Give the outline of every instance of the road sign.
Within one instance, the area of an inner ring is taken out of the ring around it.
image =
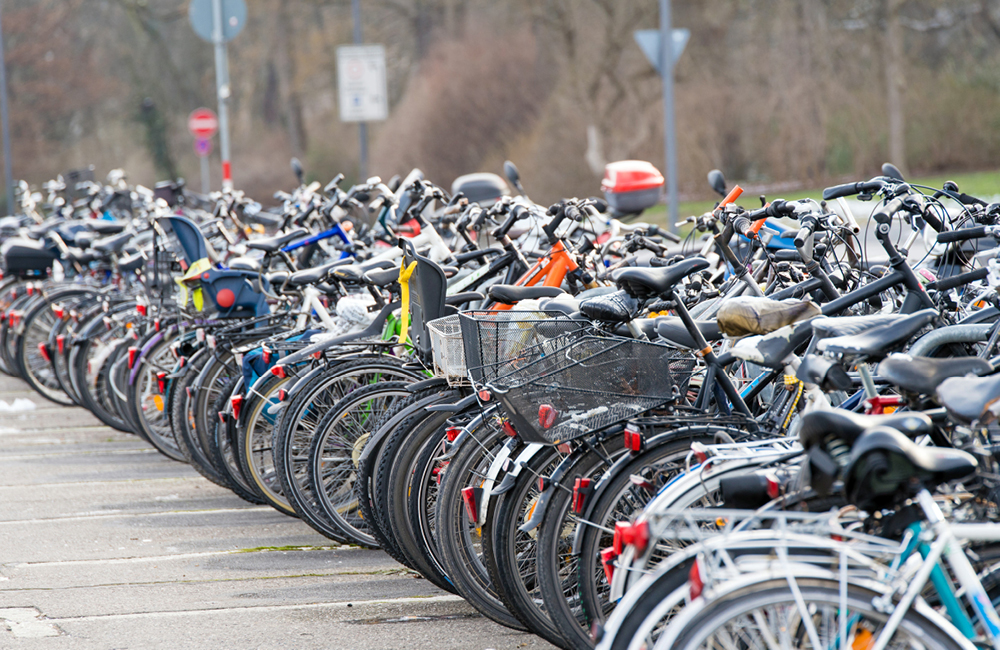
[[[191,0],[189,7],[189,19],[196,34],[204,40],[210,42],[214,42],[213,0]],[[223,43],[231,40],[241,32],[247,20],[247,8],[244,0],[222,0],[223,28]]]
[[[342,46],[337,48],[338,70],[338,90],[341,122],[357,122],[380,121],[388,118],[385,52],[383,45],[362,45],[360,46]]]
[[[646,57],[660,75],[662,76],[661,35],[659,30],[636,30],[634,34],[634,39]],[[672,29],[673,60],[674,64],[679,59],[688,41],[690,34],[689,29]]]
[[[210,139],[197,138],[194,143],[195,154],[202,158],[208,157],[211,153],[212,149],[212,143]]]
[[[211,109],[205,108],[198,108],[189,115],[188,122],[189,131],[196,139],[207,140],[214,136],[218,129],[219,123],[217,116]]]

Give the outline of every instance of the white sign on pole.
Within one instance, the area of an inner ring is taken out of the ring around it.
[[[361,46],[342,46],[337,48],[338,85],[340,112],[340,120],[346,122],[357,122],[380,121],[388,118],[385,53],[383,45],[363,45]]]

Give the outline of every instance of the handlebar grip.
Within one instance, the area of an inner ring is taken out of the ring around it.
[[[945,232],[945,228],[943,224],[936,214],[934,214],[930,209],[926,209],[922,215],[924,221],[940,234],[941,233]]]
[[[977,281],[984,279],[989,275],[989,268],[981,268],[973,271],[957,275],[930,283],[925,287],[929,290],[945,291]]]
[[[743,194],[743,189],[739,185],[735,185],[733,188],[720,203],[718,207],[724,207],[729,204],[734,202]]]
[[[806,225],[799,229],[794,238],[794,244],[797,249],[801,248],[805,245],[809,238],[813,234],[814,228],[810,225]]]
[[[829,200],[854,195],[865,192],[871,192],[876,191],[882,188],[882,182],[875,180],[851,183],[833,186],[823,190],[823,200]]]
[[[975,228],[967,228],[958,230],[941,232],[937,235],[937,243],[948,243],[973,239],[978,239],[987,235],[987,231],[986,227],[977,227]]]
[[[492,234],[494,238],[499,239],[507,235],[508,231],[512,228],[517,219],[513,211],[511,211],[505,220]]]
[[[746,216],[738,216],[733,219],[733,228],[740,234],[749,239],[753,239],[756,234],[753,229],[753,223]]]

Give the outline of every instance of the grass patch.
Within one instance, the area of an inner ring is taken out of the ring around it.
[[[978,197],[990,197],[1000,194],[1000,170],[915,177],[909,181],[915,184],[939,188],[948,180],[954,181],[962,192]],[[716,203],[715,199],[679,202],[678,219],[683,220],[690,216],[702,214],[712,209]],[[769,193],[767,199],[781,198],[788,200],[807,198],[821,199],[825,186],[795,191]],[[666,206],[661,204],[644,212],[640,219],[649,223],[666,224]],[[756,195],[745,191],[738,203],[752,209],[759,207]]]

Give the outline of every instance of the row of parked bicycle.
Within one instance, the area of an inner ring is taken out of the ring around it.
[[[606,198],[566,199],[546,208],[529,200],[512,163],[499,175],[470,173],[445,190],[414,172],[386,183],[375,177],[344,191],[339,176],[326,186],[304,183],[301,166],[292,161],[300,185],[267,211],[238,191],[199,197],[177,182],[131,188],[117,171],[106,182],[47,182],[44,197],[21,185],[18,214],[0,221],[4,278],[0,290],[0,370],[23,378],[50,401],[86,407],[109,426],[135,434],[245,499],[296,516],[333,541],[379,548],[501,624],[533,632],[562,648],[968,648],[1000,645],[999,485],[1000,205],[945,187],[919,188],[887,163],[878,178],[825,189],[822,200],[761,201],[761,208],[741,207],[719,171],[708,175],[721,200],[715,209],[683,223],[684,239],[634,219],[658,200],[664,179],[648,162],[610,163],[602,185]],[[852,212],[870,200],[871,216],[860,225]]]

